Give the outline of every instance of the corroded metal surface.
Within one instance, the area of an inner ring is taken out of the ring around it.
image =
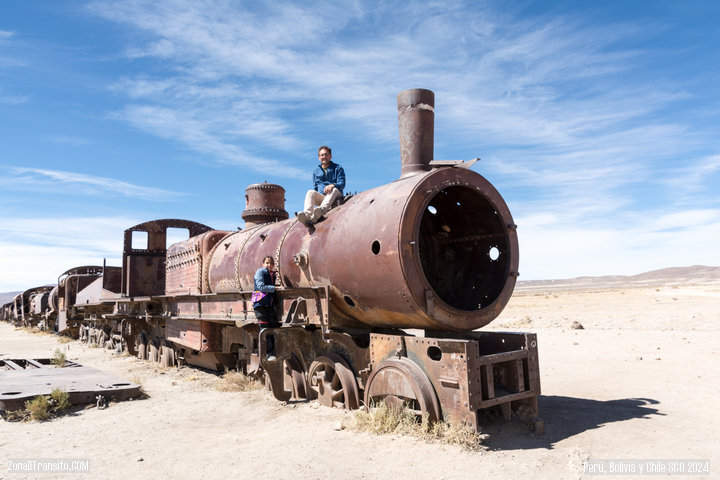
[[[242,219],[246,222],[246,228],[254,225],[278,221],[287,219],[289,216],[285,208],[285,189],[278,185],[265,182],[251,185],[246,188],[246,208],[241,215]]]
[[[98,395],[102,395],[105,400],[120,400],[139,396],[140,385],[123,380],[93,368],[83,366],[73,362],[66,362],[62,368],[56,368],[51,363],[51,359],[5,359],[0,361],[0,410],[14,410],[24,407],[24,402],[40,395],[48,395],[55,389],[61,389],[69,394],[69,400],[70,404],[95,403]]]
[[[165,288],[167,237],[168,228],[187,230],[189,237],[194,237],[212,229],[205,225],[185,220],[175,219],[163,219],[143,223],[127,229],[124,234],[124,242],[122,272],[122,295],[134,296],[163,295]],[[142,243],[140,246],[134,243]]]
[[[430,170],[429,164],[433,160],[434,140],[434,94],[431,90],[419,89],[413,89],[404,91],[397,95],[399,137],[401,153],[401,178]]]
[[[421,414],[436,415],[434,401],[439,401],[443,417],[477,428],[477,411],[501,405],[503,414],[509,418],[511,408],[524,410],[529,420],[538,416],[537,399],[541,392],[540,387],[536,336],[532,334],[495,332],[470,332],[463,334],[444,332],[428,332],[426,337],[372,334],[370,342],[372,372],[365,391],[365,405],[382,400],[405,403]]]
[[[487,180],[471,170],[449,167],[414,175],[354,196],[345,204],[330,211],[324,220],[310,230],[294,219],[256,227],[229,235],[211,251],[208,266],[208,284],[211,292],[222,293],[252,290],[254,273],[265,255],[274,256],[279,269],[282,286],[287,288],[319,286],[331,287],[331,324],[337,327],[369,327],[446,329],[458,331],[480,328],[495,319],[509,300],[517,278],[518,246],[514,222],[503,199]]]
[[[173,245],[168,247],[167,252],[165,294],[179,294],[196,295],[207,292],[207,288],[203,289],[203,270],[205,266],[203,260],[214,246],[231,232],[212,230]]]

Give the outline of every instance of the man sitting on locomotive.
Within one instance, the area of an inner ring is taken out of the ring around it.
[[[333,204],[343,195],[343,191],[345,187],[345,176],[344,169],[339,165],[331,161],[332,156],[330,147],[324,145],[318,148],[318,156],[320,163],[313,171],[313,179],[314,189],[307,191],[304,206],[304,211],[298,213],[297,217],[300,222],[308,226],[317,222],[331,209]]]
[[[274,294],[276,290],[275,282],[277,277],[277,273],[274,268],[275,264],[274,260],[272,256],[266,256],[263,260],[263,266],[257,270],[254,276],[254,290],[252,296],[253,308],[255,312],[257,323],[260,328],[260,335],[265,330],[269,328],[279,328],[281,324],[277,321],[274,305],[275,301]],[[268,333],[266,345],[266,360],[271,361],[276,360],[275,351],[274,336]]]

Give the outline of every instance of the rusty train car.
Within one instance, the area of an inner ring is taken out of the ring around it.
[[[36,327],[46,330],[51,328],[51,323],[48,318],[50,295],[53,289],[53,285],[46,285],[44,286],[34,287],[18,294],[14,297],[12,302],[8,302],[0,308],[0,320],[6,321],[20,327]]]
[[[311,228],[287,216],[283,187],[267,183],[252,185],[246,189],[245,229],[224,232],[187,220],[155,220],[126,229],[121,267],[77,267],[61,275],[51,303],[59,331],[170,366],[182,362],[212,369],[232,368],[263,377],[277,399],[317,399],[325,406],[353,409],[380,402],[406,406],[432,421],[445,418],[478,428],[479,413],[497,409],[506,419],[514,415],[541,428],[537,400],[540,390],[537,338],[531,333],[493,332],[479,330],[498,316],[510,299],[518,274],[518,243],[515,223],[502,196],[485,178],[469,169],[475,161],[433,161],[434,123],[434,93],[420,88],[398,94],[398,113],[401,150],[401,176],[394,182],[348,197]],[[267,254],[273,256],[279,273],[275,307],[283,326],[259,333],[251,301],[254,274]],[[168,229],[186,229],[187,240],[167,246]],[[266,361],[265,335],[274,336],[277,361]]]

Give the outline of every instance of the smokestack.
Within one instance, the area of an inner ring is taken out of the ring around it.
[[[430,163],[433,159],[434,141],[434,92],[424,89],[412,89],[401,92],[397,96],[399,133],[401,153],[401,178],[410,176],[430,170]]]

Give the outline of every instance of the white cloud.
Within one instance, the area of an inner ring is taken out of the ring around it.
[[[718,202],[717,195],[717,186],[720,179],[720,154],[700,158],[687,165],[672,168],[665,170],[661,183],[665,185],[682,203],[691,202],[696,196],[700,196],[705,202],[710,201],[714,196],[715,202]]]
[[[720,236],[720,210],[701,212],[690,212],[687,218],[682,214],[669,215],[658,220],[650,219],[616,228],[607,227],[577,226],[553,223],[553,219],[521,218],[517,219],[520,250],[520,278],[526,280],[556,278],[570,278],[589,275],[631,275],[669,266],[710,265],[720,265],[720,251],[717,247],[717,240]]]
[[[123,119],[135,127],[152,133],[163,138],[177,140],[197,152],[212,155],[222,163],[242,166],[261,171],[276,169],[277,174],[283,176],[304,178],[307,173],[298,169],[285,166],[278,162],[271,159],[261,158],[232,143],[222,141],[219,135],[208,133],[208,123],[184,115],[185,112],[154,106],[129,105],[118,115]],[[259,120],[250,125],[245,125],[246,132],[255,133],[261,136],[271,135],[271,132],[282,129],[271,121],[265,122]]]
[[[422,4],[377,6],[356,1],[354,10],[321,2],[297,5],[280,1],[251,7],[212,2],[134,2],[92,2],[91,11],[115,22],[127,24],[143,33],[134,49],[167,62],[170,78],[127,77],[113,87],[124,90],[130,98],[142,98],[146,105],[128,105],[119,116],[137,127],[165,138],[179,126],[182,133],[171,138],[201,152],[227,151],[230,144],[272,144],[291,151],[304,145],[287,121],[288,104],[299,111],[313,109],[302,122],[362,124],[369,137],[395,143],[397,135],[385,126],[395,113],[387,100],[412,83],[435,89],[442,102],[438,110],[457,137],[481,134],[493,141],[573,151],[591,142],[621,147],[635,145],[624,124],[681,98],[679,94],[647,87],[599,88],[594,81],[632,69],[634,61],[645,52],[609,49],[619,39],[637,34],[638,27],[631,24],[596,27],[568,18],[541,18],[520,21],[491,8],[459,3],[444,7]],[[234,162],[253,166],[258,160],[236,146],[230,156]],[[662,136],[663,124],[642,129],[649,143]],[[357,35],[364,27],[373,30],[373,35]],[[145,113],[156,113],[158,118],[150,119]]]
[[[25,289],[41,285],[55,283],[59,275],[70,268],[83,265],[103,265],[103,259],[107,259],[107,264],[119,266],[123,247],[123,233],[125,229],[140,223],[138,219],[126,217],[97,217],[81,218],[52,216],[44,218],[0,218],[0,272],[13,272],[12,275],[0,275],[0,291],[9,291]]]
[[[155,201],[168,201],[187,194],[151,187],[139,186],[112,178],[92,176],[78,173],[34,168],[16,167],[9,167],[10,176],[6,176],[0,182],[8,188],[22,188],[45,189],[49,188],[56,192],[58,183],[78,186],[81,190],[74,190],[88,195],[105,194],[111,193],[117,195]]]

